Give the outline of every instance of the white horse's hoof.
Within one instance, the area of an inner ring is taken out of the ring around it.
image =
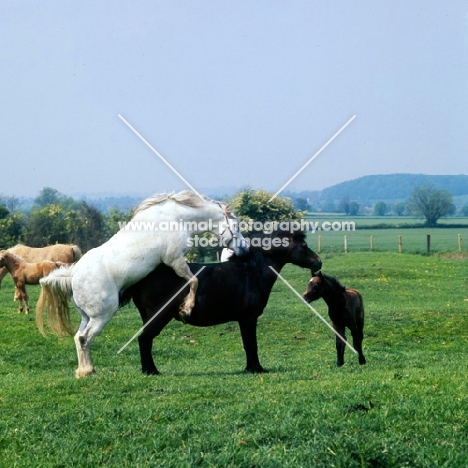
[[[94,373],[95,373],[95,371],[94,367],[90,366],[86,366],[88,367],[78,368],[75,372],[75,377],[78,379],[84,377],[86,377]]]
[[[184,305],[181,305],[179,309],[179,316],[180,320],[185,324],[190,322],[189,321],[191,314],[192,308]]]

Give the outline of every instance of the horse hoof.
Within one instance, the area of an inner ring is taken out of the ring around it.
[[[246,368],[245,371],[251,373],[268,373],[268,370],[264,369],[261,365],[260,367],[252,368]]]
[[[181,308],[179,311],[179,317],[181,321],[185,324],[189,323],[190,317],[191,309],[189,309]]]
[[[360,365],[364,365],[366,364],[366,360],[363,356],[362,358],[359,358],[359,363]]]
[[[95,371],[94,367],[90,366],[91,367],[78,368],[75,372],[75,376],[77,379],[81,378],[86,377],[94,373],[95,373]]]

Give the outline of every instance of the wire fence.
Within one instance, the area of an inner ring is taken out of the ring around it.
[[[325,252],[352,252],[360,251],[424,253],[462,252],[468,250],[468,228],[464,229],[440,228],[430,230],[419,228],[409,229],[367,229],[348,232],[334,232],[308,233],[308,246],[318,253]]]

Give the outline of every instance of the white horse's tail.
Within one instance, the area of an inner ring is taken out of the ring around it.
[[[36,308],[36,323],[41,334],[45,336],[43,317],[44,309],[47,309],[47,319],[48,325],[52,332],[59,336],[74,335],[71,322],[68,301],[72,294],[71,282],[73,274],[73,269],[74,265],[70,265],[52,271],[48,276],[41,279],[40,282],[42,288]]]

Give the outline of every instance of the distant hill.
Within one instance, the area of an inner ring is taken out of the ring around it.
[[[453,197],[468,195],[468,175],[434,175],[412,174],[391,174],[387,175],[371,175],[340,183],[322,190],[320,194],[320,199],[334,201],[340,200],[346,196],[360,203],[373,203],[377,201],[402,201],[407,199],[412,192],[415,186],[420,185],[432,184],[438,189],[444,189],[451,193]]]

